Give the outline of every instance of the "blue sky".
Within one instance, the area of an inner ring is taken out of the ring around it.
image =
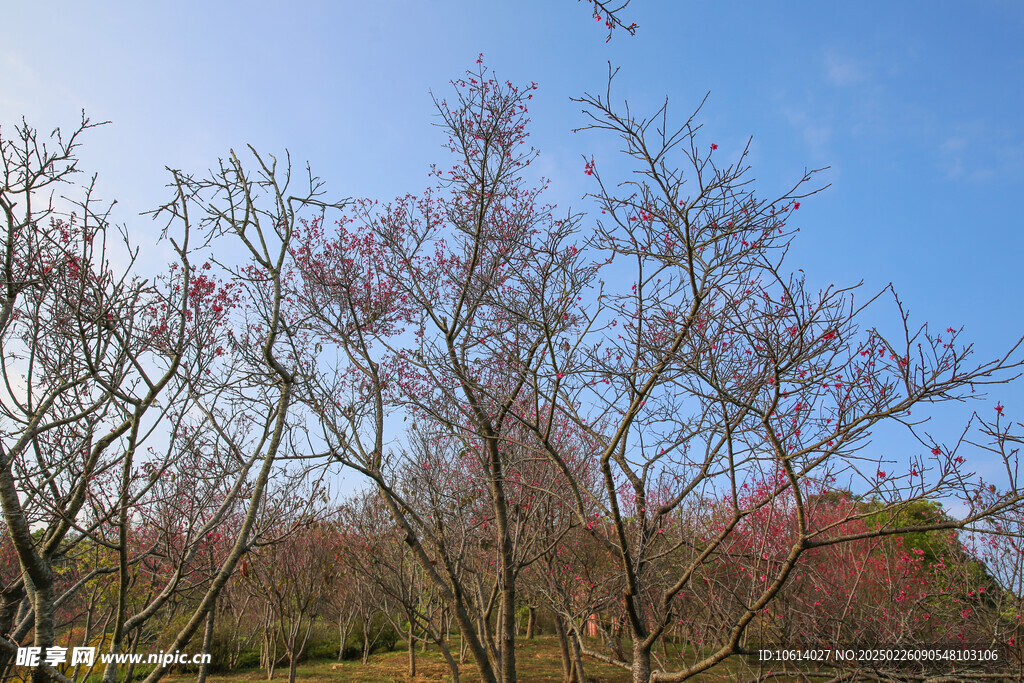
[[[917,321],[965,328],[984,358],[996,354],[1024,334],[1019,201],[1024,195],[1024,4],[1008,0],[965,2],[701,2],[633,0],[623,17],[640,25],[635,37],[617,31],[610,43],[584,3],[568,0],[377,2],[10,3],[4,10],[5,38],[0,44],[0,124],[8,126],[23,115],[40,129],[72,125],[83,107],[94,118],[113,122],[85,139],[84,167],[98,171],[104,196],[119,199],[118,217],[142,243],[151,243],[158,227],[136,213],[154,207],[166,196],[164,165],[202,172],[233,147],[253,146],[310,162],[335,196],[385,198],[423,189],[429,164],[444,161],[429,92],[441,93],[482,54],[500,78],[540,84],[533,109],[533,143],[542,153],[536,168],[551,180],[550,201],[588,211],[583,155],[614,165],[615,139],[569,131],[585,123],[571,97],[604,90],[609,62],[620,68],[613,93],[639,112],[652,111],[667,97],[680,122],[708,92],[702,137],[733,156],[753,136],[751,163],[762,195],[782,192],[808,167],[832,167],[820,177],[832,187],[803,203],[790,267],[803,269],[814,287],[863,281],[869,291],[893,282]],[[1003,402],[1011,418],[1024,414],[1024,388],[997,387],[990,396]]]

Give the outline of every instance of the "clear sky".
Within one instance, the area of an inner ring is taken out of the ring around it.
[[[151,242],[157,227],[136,213],[156,206],[166,195],[164,165],[201,172],[230,150],[250,143],[265,152],[290,151],[294,160],[310,162],[335,197],[390,197],[423,189],[431,162],[446,162],[433,121],[430,91],[440,94],[482,54],[500,79],[538,83],[532,142],[542,153],[537,168],[551,180],[550,201],[588,211],[583,155],[614,164],[615,139],[570,131],[585,122],[570,97],[605,90],[609,62],[620,68],[613,95],[628,99],[636,112],[651,111],[667,97],[680,122],[709,91],[702,138],[732,156],[753,136],[751,163],[762,195],[782,192],[808,167],[832,167],[821,178],[832,187],[803,203],[790,267],[803,269],[814,287],[863,281],[869,291],[893,282],[917,322],[931,321],[938,329],[963,326],[983,357],[994,355],[1024,334],[1021,206],[1024,190],[1024,4],[1014,0],[863,2],[633,0],[622,16],[640,26],[634,37],[618,30],[610,41],[585,4],[574,0],[257,2],[6,2],[0,54],[0,124],[8,126],[23,115],[40,129],[73,125],[80,110],[113,123],[86,138],[83,167],[100,172],[103,195],[120,200],[118,218],[142,241]],[[993,389],[990,402],[974,406],[990,418],[997,398],[1017,420],[1024,414],[1024,387]]]

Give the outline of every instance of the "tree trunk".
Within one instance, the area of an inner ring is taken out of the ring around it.
[[[633,683],[650,683],[651,673],[651,657],[649,648],[644,648],[641,642],[641,638],[634,636],[633,646],[632,679]]]
[[[369,632],[370,624],[366,618],[362,618],[363,632],[363,641],[362,664],[366,665],[369,659],[371,646]]]
[[[563,673],[563,679],[564,683],[572,683],[573,670],[572,667],[572,659],[568,643],[565,625],[560,615],[554,614],[554,625],[559,644]]]
[[[408,674],[411,680],[416,674],[415,638],[413,631],[413,622],[410,620],[408,628]]]
[[[275,633],[274,635],[272,629],[268,624],[264,634],[264,650],[266,659],[267,679],[268,681],[272,680],[277,661],[276,652],[277,643]]]
[[[53,589],[51,580],[47,585],[36,586],[33,604],[35,611],[34,645],[41,648],[40,661],[45,657],[46,649],[54,645]],[[41,666],[32,669],[32,683],[50,683],[52,676]]]
[[[0,633],[9,633],[13,630],[16,618],[21,604],[26,595],[23,582],[10,586],[1,593],[3,603],[0,609]],[[0,649],[0,680],[7,680],[8,670],[15,660],[14,652],[9,652],[4,649]],[[91,612],[87,616],[87,620],[92,616]]]
[[[612,645],[615,658],[620,661],[625,661],[625,656],[622,644],[622,636],[623,626],[620,618],[616,618],[613,623],[612,630]]]
[[[134,655],[137,653],[138,646],[141,639],[141,633],[139,630],[135,630],[130,640],[129,654]],[[136,663],[133,661],[128,663],[124,676],[122,680],[126,682],[133,680]]]
[[[437,640],[439,648],[441,651],[449,667],[451,674],[451,679],[452,683],[459,683],[459,665],[455,660],[442,634],[442,637]]]
[[[344,653],[353,617],[351,615],[345,618],[339,615],[338,624],[339,639],[338,656],[338,662],[344,661],[343,660]]]
[[[339,615],[338,626],[339,639],[338,654],[337,661],[340,662],[343,660],[343,656],[344,652],[346,636],[341,617]]]
[[[211,654],[215,615],[215,610],[213,608],[208,612],[205,626],[202,650],[203,654],[207,655]],[[197,683],[205,683],[207,678],[210,666],[210,662],[206,661],[201,664],[197,677]]]
[[[514,571],[511,566],[511,551],[503,560],[503,570],[502,603],[500,612],[501,622],[499,633],[500,662],[502,683],[517,683],[515,655],[516,622],[515,605]]]
[[[528,608],[528,617],[525,637],[528,639],[534,639],[536,628],[536,606],[530,605]]]
[[[575,683],[586,683],[586,678],[578,636],[575,632],[570,631],[567,635],[570,646],[570,649],[573,661],[573,670]]]

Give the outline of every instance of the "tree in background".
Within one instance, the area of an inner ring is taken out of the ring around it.
[[[338,536],[330,524],[320,521],[307,521],[295,519],[285,537],[261,546],[249,554],[243,580],[256,599],[266,604],[268,617],[265,632],[268,681],[272,676],[276,661],[276,645],[280,643],[289,662],[288,683],[294,683],[298,664],[303,655],[315,622],[328,595],[340,579]]]

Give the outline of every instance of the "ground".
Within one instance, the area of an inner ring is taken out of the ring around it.
[[[365,666],[357,659],[340,662],[322,661],[301,663],[298,668],[297,681],[330,681],[334,683],[422,683],[449,680],[449,669],[435,646],[426,653],[416,652],[417,677],[411,679],[407,676],[408,654],[399,644],[395,651],[375,654]],[[529,640],[521,637],[517,643],[517,677],[525,683],[562,683],[561,662],[556,639],[552,636],[544,636]],[[584,657],[587,680],[593,683],[629,683],[631,676],[626,670]],[[250,670],[241,672],[210,675],[210,683],[238,683],[254,681],[266,681],[266,672],[262,670]],[[480,679],[472,662],[468,661],[460,669],[462,683],[478,683]],[[274,681],[287,681],[287,665],[275,670]],[[194,674],[183,674],[165,679],[176,683],[194,680]],[[700,680],[722,680],[723,676],[728,680],[729,674],[724,673]]]

